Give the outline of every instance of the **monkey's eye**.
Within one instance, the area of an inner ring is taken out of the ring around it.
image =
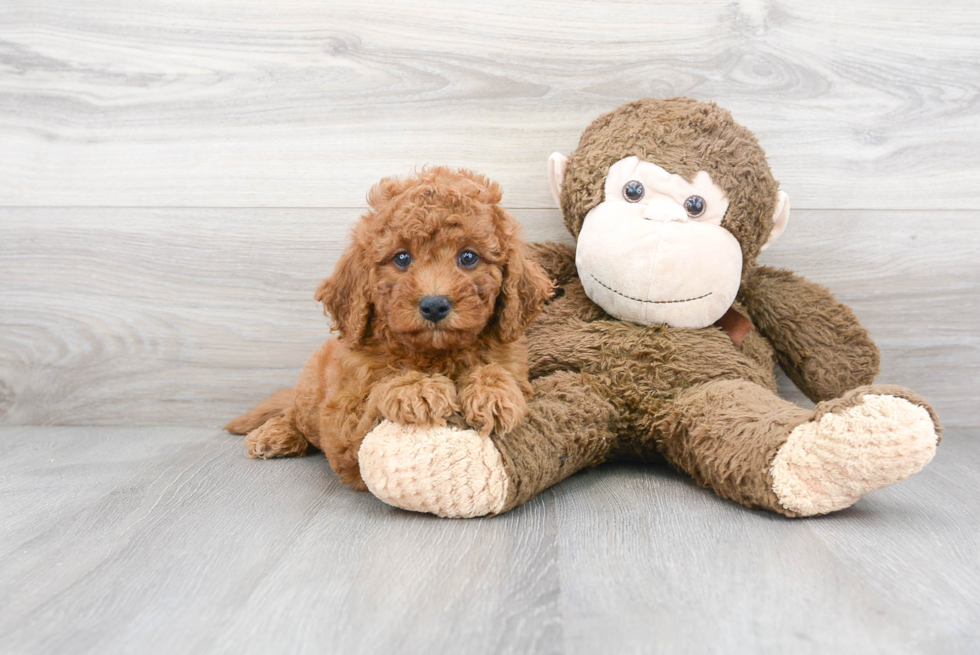
[[[413,261],[411,256],[408,252],[404,251],[400,251],[394,255],[392,260],[396,267],[403,270],[408,268]]]
[[[645,193],[645,190],[642,184],[636,180],[632,180],[627,182],[623,189],[624,198],[629,202],[634,203],[642,199]]]
[[[702,197],[696,195],[687,198],[684,204],[686,210],[689,216],[694,217],[700,216],[705,211],[706,203]]]
[[[458,255],[457,260],[460,267],[467,268],[473,268],[479,261],[479,255],[471,250],[464,250]]]

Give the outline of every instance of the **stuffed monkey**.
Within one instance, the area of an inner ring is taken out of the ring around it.
[[[897,386],[871,386],[878,369],[878,351],[850,309],[835,300],[827,290],[792,273],[757,265],[756,258],[786,227],[790,209],[754,136],[716,105],[680,98],[631,102],[593,121],[568,159],[556,153],[549,162],[551,185],[577,247],[550,243],[531,245],[532,255],[563,289],[528,331],[533,394],[525,423],[507,436],[483,438],[463,425],[425,429],[382,422],[365,440],[358,455],[362,475],[370,491],[386,502],[407,509],[457,517],[499,515],[579,470],[611,460],[665,461],[726,499],[793,517],[823,514],[848,507],[865,494],[909,477],[932,460],[941,430],[933,409],[913,392]],[[776,397],[775,363],[817,406],[807,410]]]

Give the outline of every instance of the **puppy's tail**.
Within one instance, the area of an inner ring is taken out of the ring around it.
[[[294,388],[286,388],[278,391],[260,402],[253,408],[229,422],[224,429],[233,434],[245,434],[264,424],[268,420],[282,414],[293,402],[295,394]]]

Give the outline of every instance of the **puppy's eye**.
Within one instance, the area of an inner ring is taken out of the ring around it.
[[[628,181],[623,189],[624,198],[629,202],[634,203],[642,199],[645,193],[644,185],[636,180]]]
[[[684,204],[686,210],[689,216],[696,217],[704,213],[706,206],[706,204],[703,198],[695,195],[687,198]]]
[[[400,251],[394,255],[392,260],[396,267],[403,269],[407,269],[412,262],[413,261],[411,256],[408,252],[404,251]]]
[[[464,250],[457,256],[457,261],[460,266],[466,268],[473,268],[479,261],[479,255],[470,250]]]

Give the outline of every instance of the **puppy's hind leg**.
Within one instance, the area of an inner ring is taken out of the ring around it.
[[[248,433],[245,439],[246,453],[249,458],[257,458],[266,459],[284,457],[302,456],[306,454],[309,445],[306,439],[296,428],[291,418],[292,412],[288,410],[285,414],[279,415],[270,419],[262,425]]]
[[[293,404],[295,393],[293,388],[281,389],[263,400],[247,412],[230,421],[224,428],[233,434],[246,434],[266,423],[269,419],[282,414]]]

